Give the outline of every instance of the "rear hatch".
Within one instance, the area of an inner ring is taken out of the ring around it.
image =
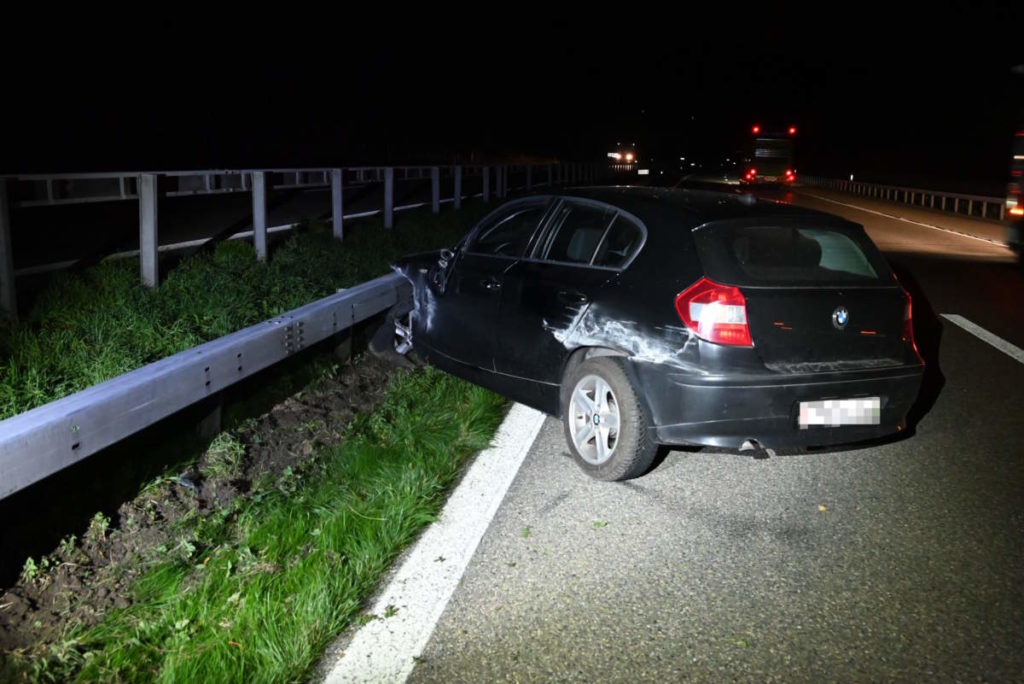
[[[704,224],[693,232],[707,278],[720,283],[739,287],[746,300],[747,320],[756,353],[768,368],[782,372],[818,372],[852,370],[903,365],[906,349],[902,338],[905,298],[887,263],[859,225],[839,221],[775,219]]]

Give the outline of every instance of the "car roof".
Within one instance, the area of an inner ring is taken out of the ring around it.
[[[708,222],[736,219],[795,218],[832,223],[848,221],[826,213],[794,206],[783,202],[760,200],[748,193],[722,192],[694,189],[661,188],[642,186],[591,186],[566,188],[550,194],[560,197],[573,197],[589,199],[610,204],[631,213],[645,223],[657,223],[667,219],[676,222],[684,218],[692,228]]]

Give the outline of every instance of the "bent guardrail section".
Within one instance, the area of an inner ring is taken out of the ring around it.
[[[386,310],[411,294],[406,280],[397,274],[389,274],[321,299],[271,319],[179,353],[0,422],[0,499],[5,497],[99,451],[286,358],[300,350]]]

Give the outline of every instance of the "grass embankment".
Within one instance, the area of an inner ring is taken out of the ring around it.
[[[59,681],[74,678],[89,681],[299,681],[306,677],[330,641],[353,620],[386,619],[390,616],[360,616],[358,610],[394,557],[440,511],[446,493],[469,455],[487,445],[503,415],[504,401],[495,395],[438,372],[429,369],[393,374],[382,405],[370,415],[361,415],[348,425],[342,443],[277,478],[266,478],[247,495],[206,516],[191,517],[175,531],[175,540],[133,586],[132,606],[111,612],[95,627],[70,625],[60,641],[30,654],[12,656],[0,675]]]
[[[380,219],[364,219],[347,224],[344,243],[333,239],[327,226],[317,221],[286,239],[272,254],[269,263],[258,263],[250,242],[226,241],[210,252],[184,258],[155,291],[140,286],[136,261],[108,261],[80,273],[59,274],[33,306],[25,322],[0,331],[0,419],[15,415],[164,357],[290,310],[336,291],[387,273],[389,261],[399,255],[452,245],[487,208],[479,203],[469,203],[460,211],[435,216],[426,212],[401,213],[394,230],[384,231]]]
[[[387,618],[358,615],[359,608],[391,561],[442,506],[445,494],[469,456],[489,442],[504,410],[502,398],[430,369],[395,373],[377,410],[358,415],[327,442],[296,459],[296,465],[267,472],[224,502],[215,496],[201,506],[176,469],[141,487],[137,499],[123,506],[150,514],[144,543],[115,564],[88,555],[119,536],[135,534],[100,514],[79,543],[73,535],[37,564],[28,559],[21,582],[49,588],[57,572],[73,575],[89,589],[78,604],[65,577],[67,613],[56,604],[34,608],[59,628],[27,623],[27,645],[0,655],[0,680],[92,681],[297,681],[307,675],[328,642],[353,620]],[[250,245],[234,241],[183,260],[155,291],[142,289],[132,262],[105,263],[79,274],[63,274],[42,294],[25,322],[0,336],[0,418],[23,411],[162,357],[273,316],[336,290],[388,272],[388,263],[394,256],[453,244],[485,209],[480,205],[440,216],[404,214],[393,232],[384,231],[378,220],[348,224],[344,243],[333,240],[327,227],[315,224],[283,241],[266,264],[257,263]],[[212,480],[233,482],[231,475],[271,441],[254,448],[244,426],[220,435],[193,467],[201,494]],[[91,602],[113,576],[128,588],[109,608],[94,609]],[[163,517],[178,498],[192,511],[182,517]],[[342,396],[358,388],[338,388]],[[307,430],[303,425],[278,429]]]

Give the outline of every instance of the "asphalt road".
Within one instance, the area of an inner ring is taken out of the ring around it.
[[[871,209],[958,231],[964,226],[939,214],[806,189],[780,199],[844,215],[865,225],[914,296],[915,330],[930,373],[904,439],[868,447],[783,455],[761,461],[720,450],[670,451],[648,475],[625,484],[597,483],[586,478],[569,458],[558,421],[548,419],[479,546],[410,678],[414,681],[1024,681],[1024,365],[939,316],[956,313],[1024,347],[1024,278],[1004,247],[864,211]],[[968,228],[984,238],[986,225],[965,220]]]

